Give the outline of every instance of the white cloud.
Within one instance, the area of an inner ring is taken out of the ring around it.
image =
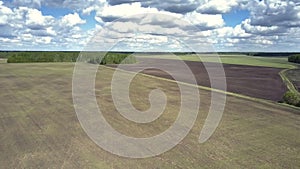
[[[5,8],[1,7],[0,10],[4,9],[7,11],[11,10],[13,14],[7,16],[7,22],[2,27],[0,24],[0,29],[6,33],[2,34],[0,33],[0,42],[0,47],[6,49],[12,49],[16,48],[24,50],[29,50],[33,48],[36,50],[52,49],[57,50],[65,50],[72,49],[72,45],[76,49],[80,48],[80,45],[84,45],[81,43],[86,41],[90,35],[89,31],[84,31],[75,25],[86,23],[79,16],[77,13],[73,14],[69,14],[61,18],[55,18],[52,16],[43,15],[43,14],[40,10],[27,7],[19,7],[11,9],[7,7]],[[9,43],[17,42],[16,41],[20,42],[18,46],[14,45],[9,46]],[[66,43],[68,40],[67,36],[71,38],[71,43]],[[76,38],[72,35],[81,35]],[[73,27],[68,27],[71,25]],[[67,23],[69,26],[66,26]],[[7,39],[11,39],[8,41]]]
[[[193,24],[199,27],[203,30],[208,29],[212,29],[222,27],[225,23],[222,17],[222,15],[218,14],[214,15],[206,14],[201,14],[194,11],[194,12],[186,14],[183,18],[189,21]]]
[[[248,33],[243,29],[242,30],[241,24],[234,27],[235,28],[229,27],[225,27],[219,28],[213,31],[216,36],[222,38],[230,37],[237,38],[247,38],[252,36],[252,34]]]
[[[277,34],[282,33],[286,30],[280,27],[275,25],[273,26],[269,26],[251,25],[251,20],[249,19],[245,19],[247,20],[243,21],[241,25],[244,30],[248,33],[263,35]]]
[[[0,25],[4,25],[8,23],[8,18],[9,20],[10,15],[14,14],[13,13],[11,9],[5,6],[4,6],[2,1],[0,1]]]
[[[2,15],[13,14],[12,10],[9,8],[3,5],[4,4],[3,1],[0,1],[0,12]]]
[[[146,8],[142,7],[140,2],[135,2],[137,3],[127,4],[122,4],[114,6],[106,5],[100,10],[97,11],[96,15],[96,19],[98,22],[107,21],[112,21],[115,19],[122,17],[130,16],[139,14],[150,13],[155,13],[159,11],[155,8]]]
[[[113,5],[128,4],[136,2],[140,2],[143,7],[146,7],[155,8],[159,10],[166,11],[174,13],[183,14],[194,11],[199,5],[199,0],[163,0],[165,1],[157,0],[145,0],[141,1],[131,0],[110,0],[108,1],[109,5]]]
[[[22,42],[18,39],[14,39],[6,38],[0,38],[0,41],[5,42],[13,43],[17,43]]]
[[[88,7],[82,10],[82,13],[85,15],[90,15],[91,12],[96,10],[100,8],[96,6],[91,6],[89,7]]]
[[[46,31],[49,35],[54,36],[58,35],[57,34],[55,31],[54,29],[53,31],[53,27],[48,27],[47,29],[46,27]]]
[[[29,9],[24,9],[27,10],[26,19],[25,23],[26,23],[27,26],[33,29],[41,29],[41,28],[51,24],[54,22],[54,17],[50,16],[43,16],[40,10],[35,9],[27,8]]]
[[[43,0],[13,0],[12,4],[17,7],[21,6],[35,8],[40,8]]]
[[[135,47],[137,45],[150,44],[156,44],[167,43],[168,41],[168,37],[164,36],[154,35],[144,34],[140,34],[138,35],[137,35],[131,38],[124,38],[123,41],[125,41],[130,44],[128,45],[133,45],[133,43]]]
[[[51,37],[38,37],[40,38],[36,38],[35,41],[38,43],[44,44],[48,44],[51,43],[52,39]]]
[[[267,26],[267,27],[271,26],[292,27],[299,27],[300,25],[300,11],[299,0],[288,0],[290,1],[282,0],[266,0],[262,1],[250,1],[248,5],[247,6],[248,8],[251,12],[251,25]]]
[[[230,12],[232,8],[233,8],[239,5],[238,0],[202,0],[198,8],[197,7],[197,11],[201,13],[212,14],[218,14]]]
[[[273,45],[274,43],[275,42],[271,40],[273,39],[269,39],[261,37],[255,37],[249,41],[251,41],[251,42],[261,45]]]
[[[65,26],[70,26],[70,27],[81,24],[85,24],[86,22],[86,20],[82,20],[79,15],[78,13],[74,13],[72,14],[68,14],[64,16],[61,20],[61,24]]]
[[[25,41],[32,41],[33,39],[33,38],[32,34],[26,33],[27,34],[22,34],[21,37],[22,40]]]
[[[81,34],[74,34],[70,36],[75,39],[79,39],[83,37]]]
[[[240,39],[236,39],[228,38],[226,39],[229,43],[233,44],[234,43],[239,43],[240,41]]]
[[[135,1],[131,0],[113,0],[109,1],[101,0],[89,0],[83,1],[75,0],[56,0],[52,1],[40,0],[14,0],[12,1],[0,1],[0,48],[4,49],[17,47],[13,43],[18,43],[18,49],[30,49],[34,48],[45,49],[61,49],[66,50],[81,49],[84,45],[94,34],[98,30],[102,30],[116,19],[124,17],[119,20],[99,39],[106,44],[111,44],[116,42],[121,39],[127,39],[128,44],[123,43],[123,49],[136,47],[151,49],[157,48],[180,49],[176,41],[171,41],[169,37],[174,37],[185,42],[189,45],[197,44],[195,48],[204,43],[212,43],[220,49],[229,51],[234,50],[238,51],[259,49],[290,50],[299,50],[300,36],[300,8],[298,0],[265,0],[261,1],[255,0],[251,1],[245,0],[176,0],[176,2],[169,0],[162,1],[156,0]],[[248,10],[251,15],[240,24],[233,27],[226,26],[221,14],[227,13],[238,9]],[[60,17],[48,16],[44,14],[44,9],[40,6],[68,8],[72,12]],[[86,17],[93,17],[93,10],[96,13],[95,18],[99,23],[95,25],[95,29],[89,27],[89,19],[85,20],[78,14],[82,14]],[[197,27],[196,29],[184,21],[186,20]],[[142,15],[146,13],[154,13],[157,15]],[[87,23],[84,27],[79,25]]]
[[[245,31],[246,30],[242,28],[241,24],[239,25],[238,25],[234,27],[232,36],[235,37],[237,37],[246,38],[251,36],[251,34]]]

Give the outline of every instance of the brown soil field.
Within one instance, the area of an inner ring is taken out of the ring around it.
[[[244,95],[252,97],[276,101],[280,101],[287,89],[278,73],[283,69],[277,68],[264,67],[254,66],[234,65],[228,64],[222,64],[225,72],[227,85],[227,91]],[[180,81],[188,83],[192,83],[190,79],[186,74],[182,72],[182,65],[179,60],[164,59],[138,58],[138,64],[123,65],[119,65],[119,68],[130,71],[138,71],[142,68],[149,68],[142,71],[141,72],[145,74],[157,76],[170,79],[174,79],[165,71],[168,71],[176,73]],[[203,63],[199,62],[191,61],[184,61],[193,73],[197,81],[197,84],[202,86],[211,87],[209,77],[205,67]],[[219,63],[205,63],[208,68],[213,71],[219,67]],[[164,71],[157,69],[158,67],[163,68]],[[116,65],[108,65],[112,67],[116,67]],[[217,80],[219,77],[212,77]]]

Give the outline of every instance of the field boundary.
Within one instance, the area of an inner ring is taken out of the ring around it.
[[[300,110],[300,107],[293,106],[285,103],[280,103],[269,100],[252,97],[236,93],[226,91],[212,88],[204,86],[192,84],[184,82],[178,81],[173,80],[155,76],[142,73],[139,73],[139,75],[143,75],[142,76],[151,78],[165,81],[173,83],[177,83],[191,87],[196,87],[196,88],[208,91],[211,91],[224,94],[235,97],[248,100],[257,102],[269,105],[275,105],[279,106],[283,108],[291,108],[296,110]],[[115,68],[104,65],[101,65],[99,66],[104,67],[112,70],[116,70],[128,73],[136,73],[136,72],[125,70],[119,68]]]
[[[281,77],[286,86],[287,86],[288,90],[292,91],[293,92],[298,94],[299,95],[300,95],[299,91],[296,89],[294,85],[289,79],[286,75],[285,72],[290,70],[297,69],[295,68],[291,69],[285,69],[279,72],[279,74]]]

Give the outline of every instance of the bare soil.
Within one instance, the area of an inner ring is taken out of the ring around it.
[[[253,97],[258,98],[276,101],[280,101],[287,89],[278,73],[283,69],[277,68],[255,66],[235,65],[229,64],[222,64],[225,72],[227,84],[227,91],[244,95]],[[119,65],[119,68],[130,71],[137,71],[141,68],[148,68],[140,72],[147,74],[161,77],[170,79],[174,79],[166,71],[176,73],[179,78],[179,81],[190,83],[192,83],[191,78],[185,74],[182,70],[182,65],[179,60],[163,59],[142,58],[138,58],[138,64]],[[207,71],[206,67],[209,68],[211,72],[219,71],[220,63],[207,63],[205,68],[204,63],[192,61],[184,61],[193,73],[197,81],[197,84],[202,86],[211,87],[210,80]],[[163,68],[164,71],[157,69],[158,67]],[[117,67],[117,65],[108,65],[112,67]],[[223,89],[217,86],[214,88]],[[211,77],[217,79],[221,77],[219,77]]]

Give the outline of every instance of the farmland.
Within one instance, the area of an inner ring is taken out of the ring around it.
[[[281,100],[286,90],[286,87],[278,73],[283,69],[277,68],[264,67],[254,66],[236,65],[230,64],[223,64],[224,70],[226,75],[227,87],[227,91],[253,97],[277,101]],[[141,67],[162,67],[167,70],[174,71],[180,76],[180,81],[190,83],[189,78],[181,71],[180,62],[173,59],[166,59],[150,58],[138,57],[138,64],[126,65],[122,65],[121,68],[126,70],[133,71],[137,71]],[[185,61],[185,63],[193,72],[197,81],[198,85],[210,87],[210,80],[207,72],[205,66],[201,62],[191,61]],[[166,78],[172,79],[172,77],[165,72],[157,69],[147,69],[141,72],[143,73],[153,75]],[[217,63],[207,63],[207,66],[215,69],[219,68]],[[116,65],[111,65],[112,67],[116,67]]]
[[[300,92],[300,75],[299,77],[300,73],[300,69],[290,69],[292,70],[288,70],[286,73],[286,75],[294,85],[296,89]]]
[[[238,75],[240,72],[248,72],[232,78],[226,71],[227,81],[229,85],[228,91],[245,95],[255,97],[277,101],[282,102],[293,105],[299,107],[300,103],[300,95],[296,88],[297,88],[298,84],[299,68],[299,64],[290,62],[300,55],[296,53],[228,53],[224,53],[201,53],[197,54],[193,53],[185,53],[163,54],[150,55],[145,53],[137,56],[140,58],[144,58],[161,59],[159,58],[174,60],[181,60],[206,63],[223,63],[224,68],[232,66],[232,67],[236,67],[241,64],[241,70],[236,69],[236,71],[232,73]],[[247,80],[241,78],[248,76],[248,80],[256,74],[264,75],[259,77],[261,78],[254,79],[249,83],[243,84],[242,89],[237,90],[238,86],[236,84],[234,88],[230,88],[234,79],[239,83]],[[267,81],[271,79],[271,78],[275,78],[273,83],[278,85],[281,84],[281,87],[269,88],[266,90],[261,90],[259,94],[252,90],[257,88],[262,89],[265,87],[269,87],[271,86],[265,83]],[[278,72],[274,71],[272,74],[265,73],[264,69],[268,69],[269,68],[275,70],[276,67],[277,70],[282,69]],[[200,85],[209,86],[208,84],[203,83],[202,77],[201,76],[202,84]],[[274,93],[272,98],[268,93]],[[258,85],[257,87],[251,85],[251,83]],[[242,69],[247,67],[248,65],[248,70]],[[179,56],[174,58],[174,54]],[[278,74],[280,75],[281,79],[278,78]],[[216,59],[216,56],[219,56],[219,59]],[[284,83],[285,87],[282,87]],[[261,80],[265,81],[264,83]],[[157,75],[159,76],[159,72]]]
[[[281,56],[283,57],[278,56],[274,57],[270,56],[269,57],[263,56],[265,57],[259,56],[250,56],[243,54],[224,54],[224,53],[219,55],[220,59],[223,64],[232,64],[239,65],[258,66],[266,67],[281,68],[294,68],[298,65],[288,62],[287,56]],[[182,54],[178,56],[183,60],[190,61],[195,61],[200,62],[198,61],[205,62],[215,62],[217,61],[210,56],[214,56],[217,54],[196,54],[198,55],[192,54]],[[139,57],[154,58],[175,59],[170,54],[160,55],[154,55],[145,54],[141,55],[138,55]]]
[[[196,123],[187,137],[171,150],[161,155],[145,159],[131,159],[118,157],[103,150],[90,140],[81,127],[73,107],[72,98],[72,83],[73,63],[37,63],[9,64],[1,63],[0,68],[0,108],[0,123],[1,139],[0,148],[1,152],[0,157],[1,166],[5,168],[131,168],[246,168],[299,168],[300,140],[299,109],[286,107],[276,103],[267,103],[230,96],[227,97],[225,110],[220,124],[212,137],[205,144],[199,144],[198,138],[210,105],[210,91],[200,89],[201,105]],[[162,116],[157,120],[149,124],[135,124],[123,118],[116,110],[113,104],[110,91],[111,81],[114,70],[101,66],[98,72],[95,86],[98,90],[96,94],[98,103],[107,121],[117,130],[130,136],[145,137],[154,135],[164,130],[173,122],[177,115],[180,101],[178,94],[179,92],[176,83],[138,74],[131,85],[132,92],[130,97],[134,105],[141,110],[147,109],[149,105],[147,101],[149,91],[155,88],[159,88],[165,92],[168,98],[168,104]],[[123,72],[125,77],[127,72]]]
[[[61,0],[48,1],[42,0],[0,0],[0,169],[203,169],[300,169],[300,5],[299,0],[256,0],[252,1],[240,0],[229,1],[205,0],[147,1],[133,0],[93,0],[83,1]]]

